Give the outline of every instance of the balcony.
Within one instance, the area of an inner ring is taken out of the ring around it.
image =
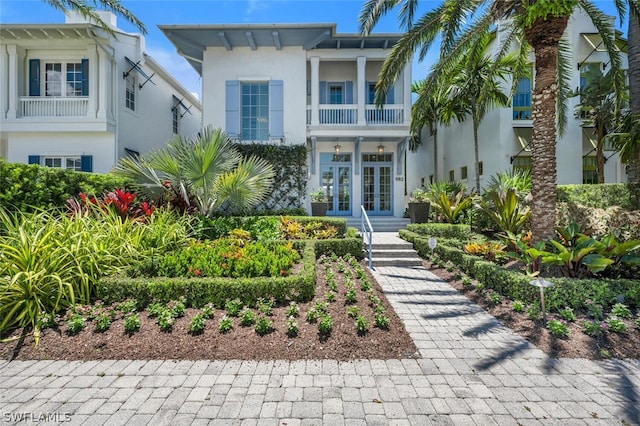
[[[19,101],[20,102],[19,113],[19,117],[86,117],[88,111],[89,97],[21,97]]]
[[[347,126],[354,125],[404,125],[404,105],[400,104],[385,104],[381,110],[374,105],[365,105],[364,117],[365,123],[358,123],[358,104],[343,104],[339,105],[333,104],[322,104],[318,106],[319,122],[321,126],[327,125],[328,126],[343,125]],[[312,107],[308,104],[306,118],[307,125],[311,124]]]

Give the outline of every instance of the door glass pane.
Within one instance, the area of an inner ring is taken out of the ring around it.
[[[339,182],[338,207],[338,212],[346,212],[350,211],[350,167],[338,167],[339,178]]]
[[[379,210],[382,212],[386,212],[391,211],[391,167],[387,166],[379,166],[379,189],[380,199]]]
[[[322,181],[321,179],[322,188],[327,192],[328,198],[328,206],[327,211],[333,211],[334,209],[333,203],[334,199],[333,195],[334,179],[334,174],[333,169],[334,168],[330,167],[322,170]]]
[[[371,211],[375,210],[375,171],[374,167],[366,166],[368,167],[363,167],[363,205],[366,211]]]
[[[45,66],[45,92],[46,96],[62,96],[62,63],[46,63]]]
[[[329,89],[329,98],[330,104],[343,104],[343,95],[342,86],[340,85],[332,85]]]
[[[82,70],[81,63],[67,63],[66,84],[66,96],[82,96]]]

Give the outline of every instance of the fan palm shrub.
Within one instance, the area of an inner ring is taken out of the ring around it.
[[[114,170],[116,174],[129,178],[148,196],[157,200],[175,198],[188,207],[195,207],[203,216],[210,216],[223,209],[239,212],[256,206],[266,199],[273,182],[274,173],[273,168],[269,163],[255,156],[243,158],[223,131],[209,127],[191,138],[175,136],[168,142],[166,147],[156,150],[143,157],[125,157],[120,159]]]

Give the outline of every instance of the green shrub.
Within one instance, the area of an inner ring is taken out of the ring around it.
[[[255,330],[258,335],[262,336],[267,334],[273,331],[273,321],[267,317],[261,315],[257,318],[255,326]]]
[[[315,257],[312,242],[300,243],[300,247],[304,248],[302,262],[302,270],[295,275],[283,277],[233,278],[168,278],[164,277],[152,278],[130,278],[122,276],[103,278],[96,285],[96,298],[109,303],[134,297],[138,300],[139,306],[145,307],[154,300],[165,303],[169,301],[184,296],[186,305],[190,307],[201,307],[209,303],[221,308],[228,299],[240,299],[243,305],[254,306],[259,298],[268,298],[273,297],[277,303],[284,304],[290,301],[307,301],[312,299],[315,293],[316,280]]]
[[[255,322],[255,313],[250,309],[246,307],[242,310],[240,317],[241,317],[241,326],[245,327],[253,325]]]
[[[199,314],[194,315],[191,320],[189,329],[192,334],[199,334],[203,332],[205,327],[205,318],[203,314],[201,313],[197,313]]]
[[[296,318],[293,316],[289,316],[287,320],[287,335],[290,337],[294,337],[297,335],[298,331],[298,324]]]
[[[318,259],[323,255],[335,254],[336,256],[343,257],[347,255],[351,255],[358,259],[363,259],[363,245],[361,237],[355,238],[332,239],[322,240],[318,240],[314,241],[316,255]]]
[[[130,334],[134,332],[140,328],[140,324],[141,324],[139,316],[137,313],[134,313],[129,315],[125,317],[124,322],[124,328],[125,332]]]
[[[569,335],[569,330],[566,324],[560,320],[553,319],[548,321],[546,327],[550,332],[554,336],[564,338]]]
[[[421,236],[427,236],[431,237],[455,239],[463,241],[471,240],[475,235],[471,230],[470,225],[456,224],[423,223],[423,224],[407,224],[407,230],[415,233]]]
[[[617,183],[613,184],[600,184],[578,185],[558,185],[557,190],[557,201],[582,205],[587,207],[604,208],[614,206],[618,206],[626,210],[631,210],[640,209],[640,206],[636,205],[630,186],[623,183]]]
[[[81,172],[16,163],[9,163],[0,158],[0,205],[13,208],[22,211],[30,211],[58,209],[64,209],[67,199],[77,196],[81,192],[94,195],[101,195],[116,188],[130,188],[129,181],[109,174],[105,175],[101,174]]]
[[[219,321],[218,328],[221,333],[226,333],[233,329],[233,323],[232,318],[230,318],[225,315],[223,315],[220,319]]]
[[[330,315],[329,314],[326,314],[322,315],[318,324],[318,328],[319,332],[322,336],[327,336],[331,334],[332,328],[332,319]]]

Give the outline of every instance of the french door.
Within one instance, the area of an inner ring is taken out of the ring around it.
[[[376,216],[393,215],[393,193],[392,176],[393,172],[392,165],[392,154],[363,154],[362,163],[362,178],[363,186],[362,190],[363,206],[369,215]]]
[[[334,216],[352,216],[352,191],[351,154],[334,155],[332,154],[321,154],[321,186],[327,194],[328,202],[327,215]]]

